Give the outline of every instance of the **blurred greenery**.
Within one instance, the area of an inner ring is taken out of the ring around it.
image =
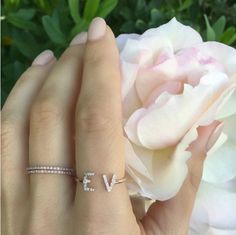
[[[143,33],[147,28],[156,27],[167,22],[175,16],[180,22],[191,26],[201,33],[204,40],[216,40],[235,47],[236,43],[236,4],[235,0],[118,0],[13,0],[6,0],[1,4],[2,46],[1,54],[2,58],[2,95],[1,104],[3,105],[9,93],[17,80],[22,73],[30,64],[37,54],[46,49],[52,49],[57,57],[61,54],[75,35],[82,31],[86,31],[90,22],[96,15],[105,18],[110,26],[113,30],[116,36],[122,33]]]

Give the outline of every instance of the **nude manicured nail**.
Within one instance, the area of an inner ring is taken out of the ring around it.
[[[51,61],[54,57],[54,55],[52,51],[50,50],[45,50],[36,57],[33,62],[32,65],[45,65]]]
[[[93,19],[89,27],[88,34],[88,39],[92,41],[95,41],[100,39],[105,35],[106,31],[106,23],[104,19],[99,17],[97,17]]]
[[[80,33],[73,38],[70,44],[70,46],[75,45],[77,45],[86,43],[87,39],[87,32],[82,32]]]
[[[207,151],[209,151],[214,145],[220,136],[222,132],[224,127],[224,123],[222,123],[218,125],[209,138],[206,146]]]

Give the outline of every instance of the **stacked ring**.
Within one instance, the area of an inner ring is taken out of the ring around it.
[[[92,180],[88,178],[95,175],[95,173],[93,172],[86,172],[85,171],[84,176],[82,179],[77,177],[76,174],[75,170],[72,168],[56,166],[29,166],[31,167],[27,167],[26,170],[28,174],[62,174],[72,176],[74,177],[76,181],[82,183],[84,191],[94,191],[95,189],[91,187],[88,186],[88,185],[91,181]],[[114,185],[122,183],[126,181],[126,179],[125,177],[118,179],[116,174],[113,174],[111,179],[109,183],[109,181],[106,174],[102,174],[103,182],[104,180],[105,187],[108,192],[111,192]]]
[[[31,167],[27,167],[26,169],[28,174],[35,174],[39,173],[44,174],[62,174],[71,175],[71,176],[75,175],[75,170],[72,168],[63,167],[55,166],[33,166]]]

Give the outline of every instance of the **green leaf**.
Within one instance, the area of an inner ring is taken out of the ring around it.
[[[109,16],[110,11],[111,13],[113,9],[117,6],[118,0],[104,0],[100,5],[100,6],[98,10],[97,16],[98,16],[105,18],[108,14]]]
[[[222,16],[214,23],[213,28],[213,29],[216,35],[216,38],[219,39],[223,33],[226,23],[226,17],[224,16]]]
[[[204,0],[198,0],[199,5],[201,6],[203,4]]]
[[[16,27],[21,29],[33,31],[33,32],[37,33],[37,25],[34,23],[23,18],[15,13],[11,13],[7,16],[6,21],[10,23]]]
[[[129,21],[127,22],[126,22],[121,26],[120,31],[126,33],[136,32],[135,31],[135,25],[133,21]]]
[[[216,35],[214,31],[209,22],[207,15],[204,14],[205,21],[207,29],[206,30],[206,37],[207,41],[214,41],[216,39]]]
[[[51,2],[47,0],[34,0],[35,3],[40,10],[47,14],[51,15],[53,9],[52,8]]]
[[[139,12],[144,10],[146,7],[146,1],[144,0],[138,0],[136,6],[135,12]]]
[[[182,3],[178,10],[181,11],[185,10],[190,7],[193,3],[193,0],[185,0],[184,3]]]
[[[68,0],[68,3],[70,11],[71,16],[76,24],[79,23],[79,22],[81,19],[79,12],[79,0]]]
[[[93,19],[97,12],[100,1],[101,0],[87,0],[85,6],[83,14],[84,18],[88,21],[91,21]]]
[[[145,22],[143,20],[139,19],[138,19],[135,24],[136,28],[142,31],[144,31],[146,28],[147,27]]]
[[[8,11],[12,11],[17,9],[21,1],[19,0],[5,0],[4,3],[5,6]]]
[[[43,16],[42,19],[43,26],[47,34],[51,40],[53,42],[57,44],[64,45],[66,42],[66,38],[64,34],[62,32],[60,28],[60,26],[58,22],[58,19],[54,17],[52,17],[45,15],[47,16]]]
[[[25,9],[21,8],[23,9],[19,9],[16,14],[17,15],[22,18],[26,20],[30,20],[34,17],[36,13],[36,9],[31,8]]]
[[[123,8],[122,11],[121,9],[119,13],[121,17],[122,16],[123,17],[125,21],[123,22],[131,21],[133,17],[133,12],[127,7]]]
[[[230,45],[235,42],[236,38],[235,40],[236,34],[236,29],[233,27],[229,27],[222,35],[220,39],[220,41],[226,44]]]
[[[158,23],[158,22],[162,20],[163,16],[162,12],[160,10],[156,9],[152,9],[151,12],[151,19],[154,25]]]
[[[227,43],[228,45],[232,45],[236,40],[236,32],[228,41]]]
[[[89,24],[90,23],[85,20],[82,20],[81,22],[74,27],[71,31],[70,35],[70,39],[72,39],[74,36],[83,31],[87,31]]]
[[[38,47],[37,45],[38,45],[35,39],[32,35],[32,34],[25,32],[21,32],[19,33],[14,33],[13,38],[13,45],[26,57],[31,60],[39,53],[41,48]]]

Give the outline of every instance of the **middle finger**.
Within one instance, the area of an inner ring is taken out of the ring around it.
[[[29,166],[42,165],[67,167],[74,168],[74,110],[75,102],[79,92],[80,86],[80,79],[82,71],[82,59],[84,47],[83,44],[86,40],[86,35],[84,32],[80,37],[82,44],[76,45],[72,45],[65,51],[56,64],[43,86],[31,110],[30,126],[29,157]],[[30,174],[31,208],[31,217],[33,226],[37,226],[44,225],[44,227],[56,225],[61,218],[65,219],[66,213],[72,204],[74,198],[75,182],[72,176],[54,174]]]

